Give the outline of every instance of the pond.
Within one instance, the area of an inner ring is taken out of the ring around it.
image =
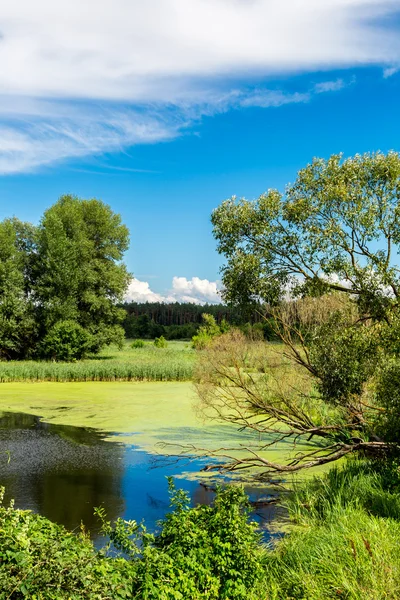
[[[98,401],[105,390],[91,384],[85,384],[87,418],[79,417],[85,424],[97,405],[96,422],[101,428],[66,424],[79,418],[73,416],[76,398],[81,388],[60,384],[33,384],[17,388],[18,384],[5,384],[1,387],[3,408],[11,407],[15,412],[5,410],[0,416],[0,484],[6,486],[6,501],[13,498],[17,507],[30,509],[73,530],[78,530],[82,521],[96,543],[100,543],[97,520],[93,513],[93,507],[103,506],[111,520],[121,517],[144,522],[149,529],[154,530],[157,522],[170,510],[166,475],[176,476],[176,485],[188,491],[193,504],[211,502],[214,494],[211,488],[200,483],[199,471],[205,460],[181,461],[155,450],[154,443],[163,439],[189,441],[202,437],[206,440],[220,439],[223,431],[198,422],[188,409],[192,404],[187,401],[188,386],[180,388],[181,410],[174,423],[173,408],[169,397],[170,389],[159,386],[156,390],[161,396],[165,393],[162,414],[146,426],[147,417],[137,415],[133,419],[129,402],[125,404],[125,432],[117,414],[122,406],[101,406]],[[264,529],[276,515],[276,506],[269,505],[256,508],[254,515]],[[136,397],[132,404],[140,408],[144,393],[148,393],[149,389],[132,385],[120,387],[121,397],[130,388],[130,397]],[[247,485],[246,491],[255,502],[265,497],[268,491]],[[117,431],[106,431],[106,422],[118,425]],[[108,418],[100,424],[101,410],[108,412]],[[19,406],[39,413],[16,412]],[[89,399],[87,386],[91,387],[93,396]],[[46,402],[44,385],[51,401]],[[45,414],[45,419],[40,418],[41,408]],[[157,405],[157,393],[152,399]],[[142,429],[134,432],[135,426]]]

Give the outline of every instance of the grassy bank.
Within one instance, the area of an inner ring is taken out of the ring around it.
[[[383,465],[375,466],[366,462],[350,462],[342,469],[334,468],[322,477],[302,485],[289,502],[289,510],[294,528],[267,557],[265,568],[266,577],[262,586],[263,598],[270,600],[292,599],[301,600],[315,600],[339,598],[350,600],[363,600],[398,599],[400,595],[400,478],[398,469]]]
[[[131,348],[131,341],[127,340],[121,351],[115,347],[109,347],[97,356],[72,363],[40,361],[18,361],[0,362],[0,383],[30,381],[74,382],[87,381],[187,381],[192,377],[195,354],[187,342],[169,342],[167,348],[156,348],[150,341],[142,348]]]
[[[244,498],[240,489],[232,487],[217,495],[216,506],[191,508],[182,492],[173,492],[171,511],[154,537],[135,524],[125,525],[120,520],[113,530],[106,525],[106,531],[124,553],[120,558],[95,550],[87,537],[66,532],[63,528],[27,511],[0,508],[0,584],[4,598],[17,599],[27,597],[42,599],[69,598],[134,598],[152,600],[236,600],[316,600],[344,598],[348,600],[395,600],[400,597],[400,478],[398,470],[386,465],[375,466],[366,462],[353,462],[300,486],[288,502],[293,528],[274,548],[265,548],[247,520]]]

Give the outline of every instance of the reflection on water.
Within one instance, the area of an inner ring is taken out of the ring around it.
[[[6,501],[14,497],[16,507],[30,509],[73,530],[79,528],[81,521],[95,536],[99,525],[93,514],[93,507],[104,506],[110,521],[120,517],[145,522],[148,528],[154,529],[158,520],[162,518],[169,509],[169,501],[166,475],[179,475],[183,470],[197,472],[201,461],[194,461],[183,467],[182,463],[167,461],[164,465],[154,468],[154,458],[147,453],[117,442],[104,441],[104,434],[93,429],[56,425],[42,422],[38,417],[19,413],[3,413],[0,417],[0,450],[9,453],[10,461],[5,453],[0,454],[0,485],[6,486]],[[213,498],[213,492],[195,481],[179,479],[177,485],[190,493],[193,503],[209,504]],[[256,511],[256,518],[264,522],[274,518],[276,507],[270,506]],[[262,495],[258,489],[246,489],[255,500]]]

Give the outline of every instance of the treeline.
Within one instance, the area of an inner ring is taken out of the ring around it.
[[[259,331],[262,336],[269,338],[271,328],[258,311],[244,311],[236,307],[232,307],[222,304],[215,305],[209,304],[200,305],[191,303],[147,303],[127,302],[121,305],[125,312],[125,317],[122,324],[127,338],[138,338],[153,339],[162,335],[167,339],[190,339],[196,334],[203,321],[202,314],[211,314],[219,326],[223,321],[232,326],[237,326],[248,331],[254,329]]]
[[[62,196],[59,201],[46,211],[37,226],[12,218],[0,222],[0,360],[40,358],[58,360],[75,360],[88,353],[96,353],[104,346],[113,342],[122,343],[124,332],[120,324],[125,314],[118,306],[129,282],[130,276],[121,260],[129,242],[129,231],[121,222],[120,216],[112,212],[111,208],[98,200],[83,200],[70,196]]]

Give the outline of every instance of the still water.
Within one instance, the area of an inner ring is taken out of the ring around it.
[[[199,459],[186,464],[163,457],[156,457],[130,445],[104,440],[107,435],[94,429],[56,425],[43,422],[36,416],[20,413],[3,413],[0,417],[0,484],[6,488],[6,502],[13,498],[17,508],[29,509],[65,526],[70,530],[77,530],[82,522],[91,533],[94,540],[99,540],[97,520],[93,513],[93,507],[104,506],[110,521],[120,517],[144,522],[149,529],[155,530],[157,522],[169,511],[169,500],[166,476],[180,476],[176,480],[177,486],[188,491],[193,504],[209,504],[213,498],[213,492],[201,485],[198,480],[189,478],[190,472],[197,473],[203,464]],[[273,504],[256,510],[254,517],[267,532],[269,522],[275,518],[276,509]],[[246,491],[254,501],[265,497],[265,492],[248,487]]]

